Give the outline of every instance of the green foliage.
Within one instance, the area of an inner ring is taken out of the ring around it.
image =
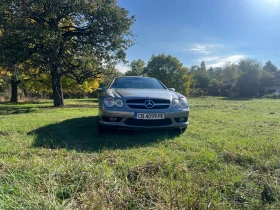
[[[179,92],[183,94],[188,94],[190,86],[192,82],[192,78],[188,74],[188,69],[185,67],[183,65],[176,57],[173,57],[170,55],[161,54],[157,56],[153,55],[147,65],[144,72],[147,76],[154,77],[163,82],[166,86],[170,88],[174,88]]]
[[[191,107],[190,124],[186,133],[179,135],[171,131],[134,131],[108,132],[100,136],[97,131],[98,113],[98,99],[75,100],[66,100],[66,107],[59,109],[53,108],[51,100],[35,101],[31,103],[22,103],[15,105],[0,102],[0,209],[147,209],[280,209],[280,188],[276,181],[279,177],[280,125],[279,99],[233,100],[229,98],[221,98],[203,97],[189,100]]]
[[[209,89],[208,87],[209,91],[209,95],[214,96],[219,96],[220,94],[221,86],[222,88],[221,82],[216,79],[212,79],[209,83]]]
[[[124,74],[115,69],[112,69],[112,70],[109,75],[105,75],[104,78],[104,79],[100,84],[101,87],[105,87],[107,88],[115,77],[125,76],[124,75]]]
[[[194,79],[196,84],[195,87],[196,88],[207,89],[210,81],[210,79],[209,75],[207,71],[200,68],[199,69],[193,72],[193,79]]]
[[[252,59],[248,58],[247,59],[243,59],[239,61],[238,67],[241,73],[256,73],[260,72],[262,68],[262,63],[257,60]]]
[[[191,66],[190,69],[190,73],[192,73],[200,68],[199,66],[195,65],[193,66]]]
[[[259,95],[258,94],[258,84],[260,73],[262,66],[260,62],[256,60],[250,59],[244,59],[239,62],[238,66],[241,73],[241,74],[236,83],[236,88],[238,89],[240,96],[250,97]]]
[[[275,99],[279,99],[280,97],[280,93],[274,92],[276,93],[272,93],[261,96],[264,98]]]
[[[1,72],[0,74],[0,101],[8,100],[9,97],[10,99],[11,90],[10,92],[9,81],[9,77],[4,75],[1,75]]]
[[[204,95],[227,96],[233,97],[235,96],[248,97],[252,97],[267,94],[265,91],[266,87],[274,85],[277,85],[277,73],[274,71],[278,69],[270,61],[263,67],[259,61],[252,59],[243,59],[237,65],[232,63],[226,63],[223,68],[219,67],[215,68],[210,67],[206,72],[205,69],[205,64],[203,61],[200,66],[192,66],[190,72],[193,77],[194,82],[193,82],[191,87],[192,89],[191,94],[194,96]]]
[[[211,79],[211,76],[209,70],[207,73],[206,68],[206,66],[204,61],[202,61],[200,67],[198,66],[192,66],[190,72],[190,76],[191,76],[193,81],[191,84],[192,91],[191,92],[192,95],[197,96],[212,94],[213,93],[208,93],[209,89],[209,83]],[[213,71],[210,72],[213,73]]]
[[[206,71],[206,65],[204,61],[202,61],[200,67],[201,72],[202,71]]]
[[[264,94],[264,88],[273,84],[274,84],[274,75],[268,71],[263,70],[263,72],[262,70],[260,74],[259,85],[260,93],[263,94]]]
[[[208,69],[208,73],[210,78],[211,79],[215,78],[216,73],[215,75],[215,69],[211,67]]]
[[[219,73],[218,78],[221,83],[220,95],[223,96],[233,96],[236,94],[235,91],[235,85],[237,80],[239,76],[239,70],[237,65],[235,64],[230,63],[226,63],[225,67],[219,71]]]
[[[109,66],[121,61],[125,62],[125,50],[133,44],[133,35],[131,31],[131,27],[135,19],[134,16],[129,17],[129,12],[117,4],[117,0],[81,1],[71,0],[35,1],[31,0],[19,1],[5,0],[0,7],[0,25],[4,39],[0,38],[0,46],[3,52],[0,50],[4,57],[11,57],[14,51],[16,55],[14,60],[22,54],[26,55],[21,62],[27,61],[28,65],[34,66],[40,70],[40,73],[47,72],[51,75],[54,100],[55,106],[63,105],[63,94],[60,80],[63,75],[74,79],[81,83],[90,78],[100,78]]]
[[[143,75],[143,70],[145,65],[146,65],[144,61],[140,59],[132,61],[130,65],[131,69],[132,70],[127,71],[125,74],[125,76],[139,76]]]
[[[90,93],[94,92],[99,86],[99,85],[103,80],[102,78],[98,79],[88,79],[82,83],[77,83],[77,81],[71,78],[63,76],[61,81],[65,95],[67,98],[76,97],[81,98],[85,97]],[[27,96],[33,96],[49,98],[51,96],[52,92],[51,79],[49,74],[41,74],[39,78],[34,78],[25,82],[24,87],[21,88],[25,89],[25,91]]]
[[[276,73],[278,70],[276,66],[270,61],[266,62],[265,66],[263,68],[264,71],[271,73]]]
[[[239,75],[238,72],[239,70],[237,65],[235,64],[229,63],[228,62],[222,70],[222,77],[223,85],[228,86],[233,86],[235,83]]]

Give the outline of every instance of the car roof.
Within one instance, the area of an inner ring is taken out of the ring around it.
[[[117,78],[152,78],[152,77],[138,76],[122,76],[118,77],[114,77]]]

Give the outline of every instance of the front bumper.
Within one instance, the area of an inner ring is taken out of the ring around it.
[[[137,110],[129,111],[111,110],[107,110],[99,109],[99,124],[105,127],[112,127],[122,129],[162,129],[187,128],[188,124],[189,109],[180,110],[180,111],[176,110],[172,111],[168,110]],[[139,120],[135,119],[135,112],[140,113],[165,113],[165,120]],[[116,118],[118,122],[111,122],[109,118]],[[178,121],[179,118],[186,118],[182,123]]]

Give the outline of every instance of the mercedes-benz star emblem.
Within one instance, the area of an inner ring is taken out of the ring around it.
[[[153,108],[154,104],[155,103],[151,100],[146,100],[144,104],[145,104],[146,108]]]

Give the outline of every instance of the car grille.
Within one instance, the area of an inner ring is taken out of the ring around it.
[[[164,126],[171,125],[172,123],[171,119],[166,118],[168,119],[152,120],[143,120],[130,118],[128,119],[127,119],[125,123],[126,125],[137,126],[147,126],[151,127],[158,126]]]
[[[132,99],[126,101],[126,102],[129,108],[136,109],[165,109],[169,108],[170,104],[170,100],[158,99]],[[148,100],[149,100],[153,101],[154,105],[152,108],[148,108],[145,106],[145,102]]]

